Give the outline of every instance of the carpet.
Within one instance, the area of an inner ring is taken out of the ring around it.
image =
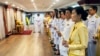
[[[26,30],[21,33],[17,33],[14,35],[31,35],[32,31],[33,30]]]

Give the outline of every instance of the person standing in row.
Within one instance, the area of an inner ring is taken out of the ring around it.
[[[69,49],[68,54],[68,56],[85,56],[85,49],[87,48],[88,44],[88,30],[86,26],[82,21],[83,19],[87,17],[87,15],[85,15],[86,13],[83,8],[84,7],[75,7],[72,12],[72,19],[75,23],[71,30],[69,40],[63,41],[63,45]]]
[[[50,13],[48,12],[46,12],[44,20],[44,28],[46,32],[46,33],[50,40],[50,34],[49,23],[51,20]]]
[[[55,27],[54,26],[55,31],[61,29],[59,28],[60,26],[60,20],[61,20],[59,11],[56,9],[56,16]],[[56,31],[55,36],[56,34],[56,38],[54,39],[56,42],[55,46],[57,50],[55,52],[56,56],[57,55],[61,54],[59,52],[59,37]]]
[[[63,43],[63,40],[69,39],[69,34],[71,29],[74,24],[74,23],[71,18],[72,9],[73,8],[69,7],[65,10],[66,22],[64,27],[64,31],[62,32],[61,33],[62,37],[61,35],[61,40],[62,40],[60,44],[61,48],[62,49],[60,49],[62,54],[60,55],[64,56],[68,56],[68,54],[65,54],[68,52],[68,48],[63,46],[62,41]]]
[[[60,53],[60,56],[62,54],[61,51],[61,45],[60,47],[61,40],[61,36],[59,36],[58,31],[61,32],[64,30],[65,24],[66,23],[65,16],[65,9],[62,8],[60,12],[61,19],[59,20],[58,27],[60,28],[56,28],[56,30],[58,37],[57,36],[58,43],[57,41]]]
[[[55,28],[56,22],[55,12],[53,11],[54,12],[50,12],[51,17],[51,21],[49,25],[50,30],[51,34],[51,42],[53,43],[52,47],[53,45],[53,50],[56,51],[57,50],[56,43],[57,43],[56,40],[56,32],[54,28]]]
[[[93,38],[95,35],[97,31],[97,29],[100,23],[100,17],[96,14],[97,12],[97,8],[98,10],[97,6],[90,6],[89,10],[88,23],[87,25],[89,33],[89,38],[88,47],[87,51],[88,49],[88,56],[96,56],[96,42],[94,38]]]

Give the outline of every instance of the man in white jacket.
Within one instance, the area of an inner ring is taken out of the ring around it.
[[[40,16],[40,14],[37,14],[37,17],[35,17],[34,21],[35,33],[41,33],[43,29],[42,30],[43,20]]]
[[[87,47],[88,52],[88,56],[96,56],[96,41],[95,43],[96,40],[92,37],[94,37],[97,31],[97,29],[100,23],[100,17],[96,14],[98,9],[97,6],[91,6],[89,9],[89,13],[90,15],[88,17],[88,22],[87,27],[88,25],[88,30],[89,34],[88,32],[89,35],[88,48]]]
[[[64,30],[60,32],[61,36],[60,47],[60,52],[61,56],[68,56],[67,51],[68,53],[68,48],[63,46],[62,42],[65,40],[68,40],[69,38],[70,31],[72,27],[74,24],[74,23],[71,18],[71,15],[72,9],[73,8],[69,7],[65,10],[66,22],[64,26]]]

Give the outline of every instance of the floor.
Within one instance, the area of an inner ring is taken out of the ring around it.
[[[3,40],[0,40],[0,56],[57,56],[55,55],[54,55],[54,51],[52,49],[51,45],[49,41],[49,39],[46,35],[45,33],[39,34],[41,33],[34,33],[33,34],[34,30],[31,35],[12,35],[7,38]],[[99,54],[100,50],[100,44],[99,46],[100,43],[100,39],[97,43],[97,51],[96,56],[100,56],[100,52]],[[33,28],[34,27],[30,27],[31,31]]]
[[[1,41],[0,42],[0,56],[53,56],[53,52],[51,46],[49,42],[49,39],[45,34],[33,33],[30,35],[12,35],[8,38]]]

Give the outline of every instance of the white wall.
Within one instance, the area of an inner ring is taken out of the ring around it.
[[[14,9],[12,8],[7,8],[7,24],[8,32],[13,31],[11,30],[15,29],[15,22],[14,13]]]
[[[7,8],[7,24],[8,32],[10,32],[12,30],[11,25],[12,23],[11,19],[10,15],[11,17],[10,12],[10,8]]]
[[[22,20],[22,16],[21,11],[18,10],[17,13],[17,19]]]
[[[14,29],[15,29],[15,20],[14,15],[14,11],[11,7],[10,12],[10,16],[12,24],[11,22],[11,28]]]
[[[0,8],[0,39],[3,39],[5,36],[5,30],[4,26],[3,13],[3,9],[1,5]]]

